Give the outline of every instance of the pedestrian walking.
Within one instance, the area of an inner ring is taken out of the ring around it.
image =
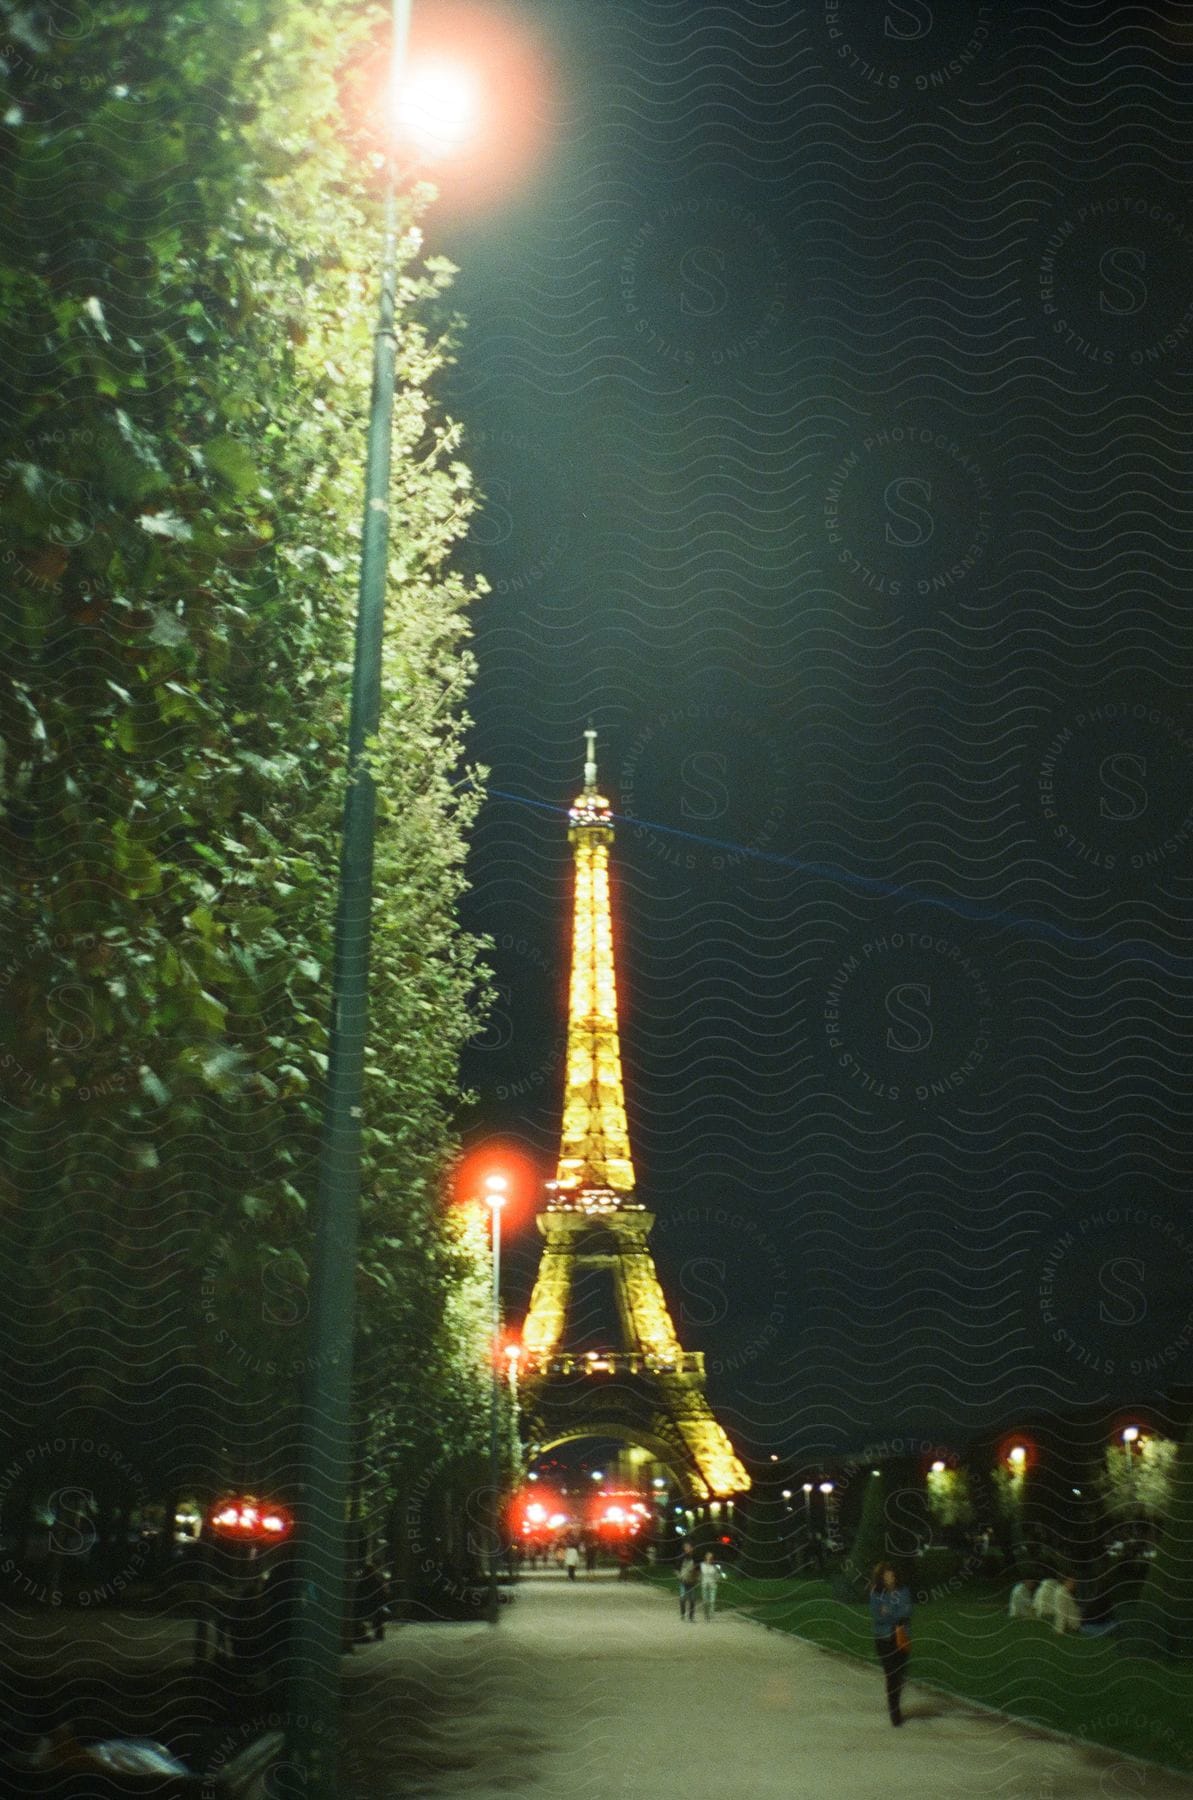
[[[869,1601],[876,1649],[884,1674],[888,1709],[892,1726],[903,1724],[901,1697],[910,1655],[910,1625],[911,1601],[909,1589],[900,1583],[898,1575],[889,1563],[879,1562],[872,1573]]]
[[[686,1615],[694,1624],[696,1616],[696,1605],[701,1578],[699,1566],[692,1545],[686,1543],[679,1568],[680,1610],[681,1623]]]
[[[709,1549],[700,1565],[700,1593],[706,1622],[711,1622],[714,1614],[717,1591],[724,1572],[716,1562],[714,1553]]]
[[[564,1554],[564,1564],[569,1581],[575,1581],[580,1560],[579,1551],[575,1543],[569,1543]]]

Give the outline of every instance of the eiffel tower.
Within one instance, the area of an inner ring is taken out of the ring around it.
[[[693,1500],[708,1502],[744,1492],[751,1479],[707,1403],[703,1353],[682,1350],[647,1242],[655,1219],[636,1197],[621,1070],[609,877],[609,854],[614,835],[608,800],[597,791],[595,731],[588,729],[583,791],[568,814],[575,866],[572,957],[562,1131],[556,1176],[536,1223],[545,1243],[522,1335],[520,1374],[524,1415],[530,1420],[537,1453],[580,1437],[609,1437],[639,1446],[672,1470]],[[608,1350],[582,1352],[568,1346],[569,1309],[576,1272],[587,1267],[611,1271],[621,1342]]]

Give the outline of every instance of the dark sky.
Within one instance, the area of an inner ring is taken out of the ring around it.
[[[653,1246],[686,1345],[708,1352],[713,1400],[742,1448],[825,1452],[895,1431],[963,1435],[1045,1403],[1142,1403],[1193,1374],[1189,901],[1193,864],[1189,457],[1193,434],[1193,18],[1188,7],[735,0],[733,6],[576,0],[527,8],[558,70],[545,159],[520,197],[478,220],[440,212],[431,239],[462,265],[455,297],[470,323],[447,396],[488,501],[467,553],[494,589],[477,614],[473,747],[495,789],[477,831],[467,924],[494,935],[502,1005],[465,1069],[481,1100],[469,1133],[518,1139],[548,1172],[558,1136],[569,860],[562,810],[577,789],[585,719],[598,723],[602,782],[616,809],[623,1050],[641,1192],[658,1216]],[[538,1247],[531,1231],[511,1251],[509,1306],[520,1318]]]

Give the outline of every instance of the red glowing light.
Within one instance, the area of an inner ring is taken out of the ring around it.
[[[218,1535],[246,1539],[267,1538],[280,1539],[290,1530],[292,1521],[286,1510],[275,1506],[263,1511],[262,1503],[252,1496],[238,1496],[219,1502],[210,1517],[210,1528]]]
[[[504,1140],[487,1139],[471,1148],[458,1162],[452,1176],[452,1194],[457,1204],[481,1208],[487,1227],[490,1208],[500,1208],[502,1234],[518,1229],[537,1205],[541,1177],[533,1161],[519,1147]]]

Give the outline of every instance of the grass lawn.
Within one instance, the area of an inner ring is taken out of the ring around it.
[[[1174,1663],[1141,1658],[1116,1645],[1114,1633],[1101,1638],[1063,1637],[1037,1621],[1009,1622],[1003,1590],[970,1588],[934,1599],[915,1610],[912,1623],[913,1650],[910,1677],[1017,1717],[1180,1770],[1193,1772],[1193,1661]],[[737,1608],[756,1620],[834,1651],[873,1661],[874,1655],[868,1608],[835,1600],[827,1582],[815,1578],[753,1579],[730,1572],[718,1594],[718,1605]]]

